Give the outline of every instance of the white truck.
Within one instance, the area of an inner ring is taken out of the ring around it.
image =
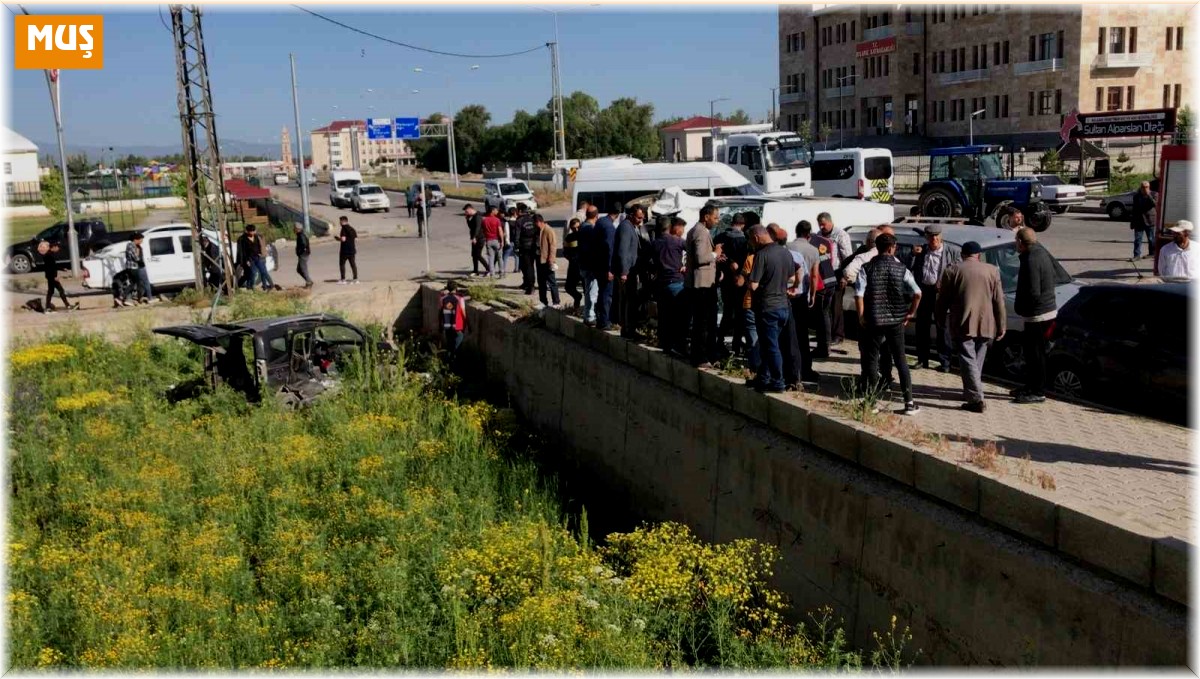
[[[776,197],[813,196],[813,190],[810,166],[812,161],[811,150],[795,132],[773,131],[770,124],[759,125],[729,126],[717,128],[713,144],[714,159],[730,166],[752,182],[767,195]]]

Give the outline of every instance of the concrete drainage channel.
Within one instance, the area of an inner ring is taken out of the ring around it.
[[[843,417],[807,410],[787,398],[759,394],[722,375],[696,369],[650,348],[583,326],[578,319],[550,308],[528,316],[501,302],[471,304],[464,350],[473,372],[503,388],[520,414],[611,493],[613,509],[653,519],[683,521],[704,538],[720,542],[751,536],[779,546],[784,558],[776,578],[799,612],[830,605],[845,620],[855,645],[870,646],[870,631],[886,629],[893,613],[911,627],[923,661],[941,665],[1184,665],[1187,660],[1187,586],[1189,546],[1179,541],[1142,535],[1134,528],[1072,511],[1011,481],[947,461]],[[425,284],[420,292],[424,331],[437,331],[439,285]]]

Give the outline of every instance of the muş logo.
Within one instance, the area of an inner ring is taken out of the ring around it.
[[[99,69],[103,67],[103,17],[99,15],[16,15],[14,36],[15,69]]]

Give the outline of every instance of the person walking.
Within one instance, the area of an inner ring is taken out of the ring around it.
[[[685,242],[686,263],[685,282],[691,314],[692,335],[691,352],[692,364],[701,367],[709,367],[718,354],[716,344],[721,340],[717,336],[717,314],[716,261],[723,253],[720,247],[714,247],[711,232],[719,220],[717,205],[707,204],[700,211],[700,220],[687,234]]]
[[[1157,222],[1157,203],[1156,196],[1152,193],[1149,181],[1143,181],[1133,198],[1130,227],[1134,232],[1133,259],[1143,258],[1141,244],[1144,237],[1147,244],[1147,253],[1144,257],[1153,257],[1155,252],[1154,233]]]
[[[744,291],[744,285],[737,284],[740,267],[744,264],[748,249],[748,241],[746,236],[747,220],[745,214],[739,213],[732,218],[731,228],[724,231],[714,239],[714,245],[720,245],[725,256],[717,262],[718,285],[722,307],[722,312],[718,329],[722,344],[725,336],[732,336],[731,349],[734,354],[741,352],[745,332],[742,326],[743,315],[739,312]]]
[[[302,223],[295,223],[294,227],[296,242],[295,249],[297,257],[297,266],[296,271],[302,278],[305,282],[304,288],[311,288],[314,284],[308,273],[308,262],[311,252],[311,247],[309,238],[305,231]]]
[[[414,205],[414,209],[416,214],[417,228],[417,238],[424,238],[427,214],[427,204],[424,195],[416,188],[416,200]]]
[[[405,199],[408,218],[414,218],[415,203],[415,199],[417,191],[417,184],[412,184],[405,193]]]
[[[591,268],[596,276],[597,290],[596,325],[600,330],[608,330],[612,326],[610,313],[612,304],[613,288],[612,258],[615,248],[616,231],[622,207],[620,202],[613,202],[607,214],[597,220],[593,233],[593,244],[592,253],[595,258]]]
[[[557,260],[557,240],[555,232],[545,221],[541,214],[535,214],[533,218],[538,232],[539,243],[537,251],[536,275],[540,301],[544,305],[552,305],[557,309],[560,305],[560,299],[556,275],[558,267]],[[550,293],[550,302],[547,298],[547,287]]]
[[[482,217],[472,204],[466,204],[464,208],[464,215],[469,238],[472,269],[470,276],[475,277],[481,276],[479,265],[483,258],[484,243],[481,235]]]
[[[253,224],[246,226],[237,241],[237,250],[236,257],[241,270],[241,274],[238,286],[243,289],[253,289],[256,282],[257,268],[254,262],[259,255],[259,249],[255,237],[255,229]]]
[[[683,257],[685,246],[683,235],[686,223],[682,218],[671,218],[668,229],[651,243],[651,268],[655,275],[656,297],[658,313],[658,346],[665,352],[678,358],[684,358],[686,350],[686,331],[685,308],[683,303],[684,277]]]
[[[1045,401],[1045,377],[1046,371],[1047,333],[1057,315],[1056,294],[1057,272],[1050,253],[1037,240],[1036,234],[1031,228],[1023,227],[1017,234],[1016,240],[1020,263],[1014,309],[1025,320],[1022,334],[1025,369],[1024,386],[1010,392],[1018,404],[1040,403]]]
[[[339,255],[339,284],[346,284],[345,271],[346,264],[349,263],[353,274],[352,284],[358,284],[358,271],[356,261],[356,242],[357,234],[355,229],[350,225],[347,217],[343,216],[340,220],[340,229],[338,238],[340,242]]]
[[[579,246],[580,232],[582,221],[578,218],[573,217],[568,224],[564,238],[563,251],[568,263],[568,268],[565,289],[567,294],[572,298],[572,307],[579,310],[582,297],[580,286],[582,281],[581,277],[579,259],[580,250]]]
[[[787,292],[794,280],[796,269],[791,253],[778,243],[770,229],[762,229],[756,225],[754,229],[756,243],[758,247],[752,269],[749,274],[749,284],[752,294],[752,307],[755,313],[761,361],[758,374],[748,383],[760,392],[779,393],[785,390],[782,354],[780,348],[780,337],[790,316],[790,306]]]
[[[269,249],[265,239],[255,231],[254,236],[257,248],[257,257],[253,262],[257,275],[258,280],[263,290],[268,291],[274,288],[274,284],[272,278],[269,273],[267,260]]]
[[[580,227],[578,239],[578,260],[583,287],[582,310],[582,316],[585,325],[590,327],[596,324],[598,296],[598,283],[595,265],[597,259],[595,234],[597,221],[599,217],[598,211],[593,205],[588,211],[583,222]]]
[[[876,246],[879,256],[864,265],[856,283],[855,291],[856,307],[861,330],[868,338],[862,360],[861,384],[876,388],[880,384],[879,357],[881,350],[890,353],[901,383],[904,405],[900,413],[906,415],[916,414],[920,410],[913,400],[911,378],[905,356],[905,327],[914,318],[921,299],[921,291],[910,270],[895,257],[897,242],[894,236],[885,233],[876,239]],[[912,297],[911,302],[906,299],[910,293]]]
[[[851,239],[844,229],[835,226],[831,217],[828,212],[823,212],[818,215],[818,223],[820,235],[832,242],[834,246],[830,251],[831,257],[830,262],[832,269],[836,272],[841,261],[850,258],[853,250]],[[836,289],[836,273],[833,289],[829,296],[829,304],[828,309],[830,346],[838,346],[845,338],[843,305]]]
[[[806,220],[801,220],[796,227],[797,238],[806,240],[818,252],[818,264],[819,278],[811,323],[816,335],[816,348],[812,355],[813,359],[828,359],[831,344],[832,314],[831,307],[841,302],[837,297],[837,281],[834,261],[836,245],[830,239],[819,233],[814,233],[811,223]]]
[[[881,225],[868,231],[864,245],[857,250],[853,258],[848,262],[844,262],[838,285],[840,291],[848,287],[853,290],[861,273],[862,266],[876,257],[879,253],[875,246],[877,238],[884,233],[894,236],[894,229],[889,225]],[[881,352],[879,358],[881,381],[884,389],[889,389],[893,382],[891,356],[888,352]],[[869,339],[865,333],[859,332],[858,344],[860,357],[866,354],[866,345]],[[865,385],[860,385],[865,391]]]
[[[38,250],[43,256],[43,266],[47,287],[43,312],[48,313],[55,311],[51,303],[54,293],[58,293],[63,303],[64,309],[68,310],[80,308],[78,303],[73,304],[69,302],[64,288],[57,275],[60,269],[59,259],[60,245],[56,242],[41,241],[38,246]],[[46,245],[45,252],[42,252],[42,245]]]
[[[976,241],[968,241],[961,246],[961,261],[945,269],[937,287],[937,303],[935,316],[939,327],[947,327],[959,358],[963,389],[964,402],[960,408],[971,412],[982,413],[986,410],[982,380],[982,372],[990,345],[1003,339],[1006,331],[1007,313],[1003,288],[998,268],[980,260],[981,246]]]
[[[517,218],[515,223],[517,234],[517,248],[522,278],[521,289],[525,295],[532,295],[536,281],[536,267],[538,256],[539,231],[533,215],[528,212],[528,207],[523,203],[519,203],[517,210]]]
[[[644,208],[637,206],[630,209],[618,225],[615,235],[611,270],[613,275],[614,301],[618,323],[621,328],[621,336],[633,340],[642,339],[637,329],[640,322],[639,261],[642,257],[641,227],[644,220]]]
[[[504,226],[498,215],[498,206],[489,206],[487,215],[481,219],[478,229],[476,230],[477,238],[483,245],[482,259],[488,276],[503,277],[503,270],[502,253],[504,246],[505,231]]]
[[[944,272],[961,259],[959,255],[950,251],[942,242],[941,225],[933,224],[925,227],[926,246],[914,257],[911,269],[921,288],[921,302],[916,321],[916,332],[917,368],[929,369],[930,349],[930,326],[935,324],[936,350],[939,363],[937,370],[944,373],[950,372],[950,347],[943,324],[934,322],[939,282]]]
[[[1195,249],[1190,246],[1190,235],[1193,229],[1193,224],[1188,220],[1179,220],[1175,225],[1167,229],[1173,235],[1173,241],[1165,245],[1160,249],[1158,262],[1159,275],[1165,279],[1194,280],[1200,272],[1200,256]]]
[[[151,287],[142,248],[145,235],[140,232],[135,232],[126,247],[125,254],[125,265],[127,270],[133,271],[138,284],[137,291],[137,302],[141,304],[149,303],[151,296]]]

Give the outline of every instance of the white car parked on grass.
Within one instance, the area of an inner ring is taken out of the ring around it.
[[[390,212],[390,200],[382,188],[376,184],[361,183],[355,186],[352,192],[350,201],[352,209],[356,212],[363,212],[369,210],[382,210],[386,212]]]
[[[185,223],[177,223],[150,228],[143,231],[144,239],[141,246],[152,290],[192,286],[195,279],[194,257],[192,247],[191,226]],[[127,242],[112,244],[82,260],[83,287],[92,290],[111,290],[114,277],[125,268],[125,255]],[[269,271],[277,270],[275,249],[272,244],[268,248],[267,265]],[[205,230],[204,236],[208,241],[215,242],[217,232]],[[231,247],[235,261],[237,257],[236,239]]]
[[[1086,199],[1087,191],[1085,186],[1066,183],[1055,174],[1041,174],[1034,177],[1041,185],[1041,200],[1056,214],[1062,214],[1067,212],[1070,207],[1082,205]]]

